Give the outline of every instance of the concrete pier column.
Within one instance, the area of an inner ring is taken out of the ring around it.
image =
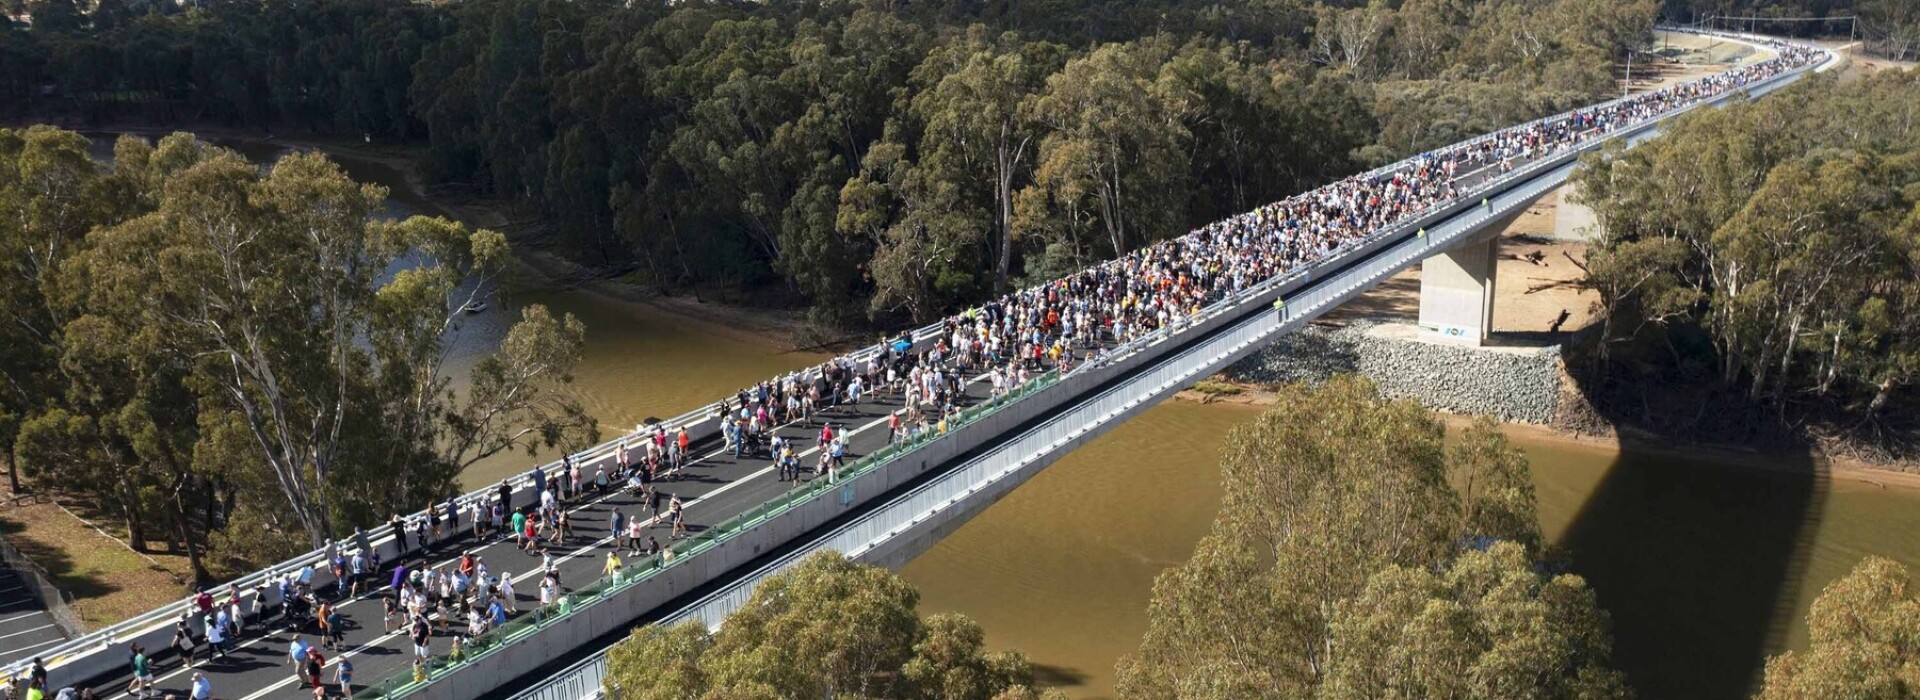
[[[1493,314],[1500,227],[1494,227],[1493,234],[1458,244],[1444,252],[1427,259],[1422,263],[1419,324],[1424,330],[1441,340],[1475,346],[1483,345],[1490,336]]]
[[[1597,235],[1599,225],[1595,213],[1590,207],[1574,202],[1578,198],[1579,186],[1573,182],[1569,182],[1557,189],[1557,197],[1555,207],[1555,224],[1551,238],[1558,241],[1587,242]]]

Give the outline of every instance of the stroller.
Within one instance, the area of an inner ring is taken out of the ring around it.
[[[284,603],[283,620],[287,626],[288,631],[297,633],[305,630],[314,623],[313,605],[312,600],[305,595],[298,594],[288,598]]]

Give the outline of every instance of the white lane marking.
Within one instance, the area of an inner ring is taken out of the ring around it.
[[[774,471],[778,465],[766,467],[741,478],[723,485],[711,492],[683,502],[683,509],[688,510],[694,505],[742,484],[750,482]],[[338,654],[328,665],[334,664],[341,658],[350,658],[404,634],[404,632],[393,632],[372,640],[354,649]],[[556,564],[564,563],[611,542],[615,538],[611,535],[581,547],[556,559]],[[269,694],[299,681],[296,674],[239,699],[244,700],[259,700]],[[517,584],[545,572],[537,567],[511,579]],[[851,431],[847,435],[854,435],[886,422],[887,418],[882,417]],[[648,529],[662,521],[662,515],[649,518]],[[816,446],[795,455],[800,456],[819,451],[820,447]],[[411,653],[412,649],[404,649],[404,653]]]
[[[251,649],[264,642],[278,642],[272,638],[278,633],[270,633],[246,639],[244,643],[235,647],[229,654],[245,649]],[[574,513],[599,504],[620,494],[618,490],[611,493],[604,494],[568,510],[569,513]],[[155,678],[155,687],[160,688],[159,684],[170,680],[196,668],[184,666]],[[344,601],[342,605],[369,599],[390,588],[390,586],[382,586]],[[674,473],[718,455],[725,451],[723,448],[668,472]],[[345,654],[352,655],[382,641],[398,636],[398,632],[385,636]],[[426,568],[438,568],[450,565],[458,561],[460,556],[452,556]],[[278,685],[271,686],[265,690],[271,690],[298,679],[296,675]],[[489,542],[464,551],[476,551],[497,543]],[[133,698],[133,694],[123,691],[114,699]],[[269,630],[276,629],[277,625],[266,622],[263,615],[261,622]],[[272,655],[273,651],[263,646],[258,649]],[[775,428],[787,427],[790,423]],[[503,539],[498,543],[503,544],[507,541]]]
[[[0,639],[2,639],[38,631],[54,627],[51,623],[37,627],[8,634],[0,635]]]
[[[43,610],[35,610],[27,612],[4,617],[0,617],[0,623],[11,622],[11,621],[21,619],[35,615],[44,614],[48,614]]]
[[[705,494],[683,502],[683,509],[690,511],[693,505],[706,501],[724,492],[757,479],[776,470],[777,464],[763,468]],[[356,656],[389,640],[401,636],[404,632],[392,632],[365,643],[354,649],[336,655],[329,665],[337,663],[339,659]],[[238,700],[258,700],[275,691],[298,682],[298,675],[274,683]],[[556,564],[563,563],[611,542],[615,537],[611,535],[588,544],[556,559]],[[887,416],[876,419],[845,433],[849,438],[887,422],[893,411],[888,409]],[[544,573],[541,569],[536,568],[512,579],[517,583]],[[795,454],[797,458],[820,451],[821,446],[817,445]],[[726,451],[724,447],[694,462],[690,462],[687,467]],[[662,521],[660,515],[649,518],[648,529]],[[968,386],[977,383],[987,375],[983,374],[968,382]],[[585,505],[568,512],[575,512],[586,507]],[[778,427],[788,427],[794,424],[789,423]]]
[[[38,648],[65,641],[66,640],[57,638],[26,646],[8,650],[0,651],[0,656],[9,656]]]
[[[689,510],[694,505],[775,471],[778,465],[770,465],[683,503],[683,508]],[[342,652],[329,661],[330,667],[342,658],[357,656],[390,640],[403,635],[403,631],[387,633],[346,652]],[[258,700],[270,693],[298,682],[297,673],[239,699],[244,700]],[[556,559],[556,564],[571,560],[588,551],[595,550],[613,540],[615,536],[611,535],[580,547]],[[886,422],[895,409],[887,409],[884,416],[845,433],[849,438]],[[724,446],[666,473],[675,473],[728,452]],[[621,489],[615,491],[568,510],[569,513],[579,512],[621,494]],[[536,568],[512,579],[516,584],[544,572]],[[156,679],[156,684],[173,678],[191,669],[183,667]],[[817,452],[821,448],[818,444],[795,455],[799,457]],[[437,568],[457,561],[459,557],[451,557],[431,567]],[[662,521],[661,515],[649,518],[649,529]],[[985,379],[989,375],[981,374],[969,381],[967,387]],[[798,424],[803,421],[794,421],[774,427],[775,431]],[[123,691],[115,700],[134,697]],[[269,640],[267,635],[251,640],[256,643]],[[360,600],[375,594],[371,591],[353,600]],[[406,653],[411,653],[411,649],[402,649]],[[262,649],[271,655],[271,649]]]

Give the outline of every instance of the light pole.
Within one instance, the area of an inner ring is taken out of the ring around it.
[[[1623,83],[1622,96],[1624,98],[1628,97],[1630,93],[1633,50],[1629,47],[1627,50],[1626,75]]]

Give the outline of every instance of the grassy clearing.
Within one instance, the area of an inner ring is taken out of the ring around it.
[[[0,534],[49,573],[55,585],[75,597],[74,610],[90,629],[110,624],[178,600],[185,594],[185,581],[190,580],[186,556],[155,552],[148,555],[153,561],[128,549],[122,542],[109,538],[52,503],[13,506],[0,505]]]

